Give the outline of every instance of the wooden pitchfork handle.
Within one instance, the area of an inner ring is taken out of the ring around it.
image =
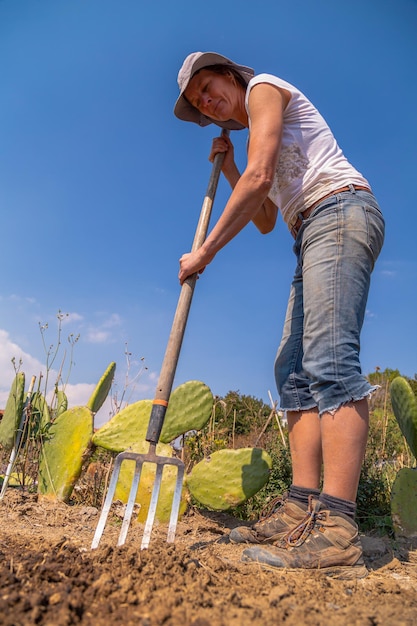
[[[156,391],[153,402],[149,425],[145,439],[152,444],[157,445],[163,425],[175,374],[191,303],[198,274],[194,273],[185,280],[182,286],[160,374]],[[206,237],[219,178],[224,157],[224,153],[218,153],[214,159],[211,173],[192,247],[193,252],[202,246]],[[223,129],[222,136],[228,136],[230,131]]]

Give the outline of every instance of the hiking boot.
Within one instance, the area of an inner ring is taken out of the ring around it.
[[[310,498],[309,511],[303,521],[273,546],[263,547],[253,547],[245,549],[242,555],[242,560],[248,562],[257,562],[267,567],[276,568],[319,570],[326,575],[341,579],[349,579],[364,578],[368,573],[363,560],[361,543],[358,534],[358,528],[355,522],[345,514],[328,510],[320,501]]]
[[[288,499],[288,494],[273,499],[269,504],[261,513],[260,520],[250,527],[243,526],[233,529],[229,535],[229,539],[234,543],[273,543],[279,540],[300,523],[305,518],[307,511],[307,506],[295,501]]]

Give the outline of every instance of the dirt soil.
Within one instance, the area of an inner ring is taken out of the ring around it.
[[[257,565],[240,562],[242,546],[230,544],[227,537],[230,529],[242,523],[224,514],[191,511],[180,521],[175,544],[166,544],[166,526],[155,527],[149,550],[139,550],[143,528],[138,523],[132,524],[124,546],[116,547],[120,521],[115,514],[110,518],[99,547],[95,551],[90,548],[98,518],[98,510],[92,507],[49,502],[9,488],[0,507],[0,624],[10,626],[32,625],[59,626],[78,624],[96,626],[132,625],[139,626],[266,626],[284,623],[288,625],[409,625],[417,623],[417,550],[406,540],[393,542],[386,538],[364,537],[365,560],[369,569],[369,576],[363,580],[345,581],[331,579],[318,572],[265,571]]]

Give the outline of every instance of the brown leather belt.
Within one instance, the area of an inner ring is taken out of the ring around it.
[[[291,233],[295,239],[302,224],[304,220],[306,220],[317,206],[326,199],[332,196],[340,193],[345,192],[351,191],[351,186],[346,186],[335,190],[324,196],[314,203],[303,212],[300,214],[302,218],[299,216],[293,227],[291,229]],[[353,185],[354,190],[365,191],[371,193],[371,191],[368,187],[356,185]]]

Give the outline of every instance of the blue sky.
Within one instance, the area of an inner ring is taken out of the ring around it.
[[[45,353],[38,325],[47,323],[46,345],[56,344],[57,312],[69,313],[63,322],[61,354],[69,350],[67,335],[77,336],[68,390],[71,403],[84,403],[110,361],[117,361],[117,385],[120,395],[126,380],[138,374],[130,399],[153,398],[180,290],[177,279],[179,256],[190,249],[211,169],[207,158],[216,127],[202,128],[176,120],[172,112],[177,93],[176,75],[185,55],[196,50],[215,50],[260,72],[272,72],[300,87],[324,115],[348,158],[369,179],[388,223],[386,243],[374,273],[362,339],[362,363],[365,374],[389,366],[412,378],[417,371],[417,255],[416,251],[417,161],[417,3],[413,0],[321,0],[211,1],[142,2],[137,0],[0,0],[0,219],[2,238],[0,285],[0,405],[4,404],[14,374],[11,357],[22,358],[26,377],[45,371]],[[218,396],[234,390],[268,400],[268,389],[276,399],[272,365],[280,336],[294,262],[291,237],[281,219],[273,233],[262,237],[251,224],[221,252],[198,281],[174,385],[193,379],[205,381]],[[246,131],[232,133],[238,163],[244,167]],[[220,214],[230,190],[221,179],[213,211],[213,220]],[[124,351],[131,353],[128,373]]]

